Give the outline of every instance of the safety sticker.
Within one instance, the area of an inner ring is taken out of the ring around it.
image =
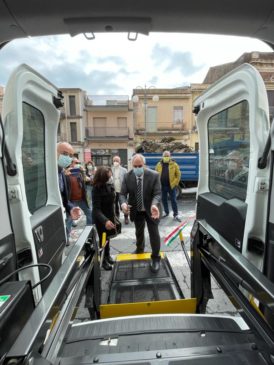
[[[11,296],[12,295],[0,295],[0,308],[8,301]]]

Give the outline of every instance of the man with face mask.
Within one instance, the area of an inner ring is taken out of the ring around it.
[[[229,153],[228,154],[225,159],[227,163],[227,169],[225,172],[225,179],[226,181],[235,182],[240,182],[247,185],[248,169],[244,164],[243,158],[240,152],[236,150],[234,150]]]
[[[178,165],[175,161],[171,159],[171,155],[169,151],[164,151],[162,156],[162,160],[157,164],[155,169],[160,175],[162,191],[162,201],[165,213],[162,218],[169,216],[168,198],[168,194],[169,195],[173,212],[174,219],[179,222],[181,221],[178,215],[178,209],[176,199],[176,188],[179,184],[181,176],[180,169]]]
[[[91,226],[92,222],[92,212],[90,208],[87,200],[85,180],[85,171],[81,164],[81,163],[77,157],[73,157],[70,167],[66,169],[66,173],[70,188],[69,191],[70,191],[69,198],[70,202],[75,206],[80,207],[84,213],[86,217],[86,224]],[[75,227],[75,222],[72,222],[72,220],[68,219],[68,228],[71,229],[71,225]]]
[[[119,199],[122,184],[124,177],[127,172],[125,168],[121,166],[121,160],[119,156],[114,156],[113,159],[113,163],[112,170],[113,180],[115,191],[116,196],[115,197],[115,212],[118,218],[120,213],[119,204],[120,206]],[[124,214],[125,224],[129,224],[128,214]]]
[[[81,214],[81,210],[79,207],[75,207],[69,198],[70,192],[70,187],[66,176],[64,171],[71,163],[74,151],[72,147],[69,143],[65,142],[60,142],[57,146],[58,170],[59,187],[62,199],[63,205],[66,211],[67,219],[70,218],[74,220],[78,220]],[[67,226],[67,236],[70,232]]]
[[[130,219],[134,222],[135,226],[136,242],[137,247],[135,251],[136,254],[143,253],[145,248],[145,234],[144,236],[145,222],[147,225],[152,250],[150,267],[152,272],[157,272],[160,267],[160,238],[158,226],[160,215],[158,205],[160,204],[161,194],[161,187],[158,173],[149,169],[144,169],[145,159],[142,154],[135,154],[132,159],[132,163],[133,169],[125,174],[120,193],[120,201],[123,212],[130,215]]]

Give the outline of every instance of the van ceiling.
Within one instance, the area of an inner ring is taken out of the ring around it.
[[[0,0],[0,45],[13,39],[31,36],[35,36],[59,34],[69,34],[74,35],[87,32],[125,31],[137,32],[147,34],[151,32],[169,32],[202,33],[247,36],[260,39],[274,45],[274,0],[266,0],[255,1],[247,0],[198,0],[194,1],[176,0],[78,0]]]

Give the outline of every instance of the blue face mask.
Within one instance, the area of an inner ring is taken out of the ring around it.
[[[60,154],[58,160],[58,165],[62,167],[62,168],[66,168],[71,164],[72,160],[72,158],[66,155]]]
[[[136,176],[138,176],[138,177],[143,175],[144,171],[144,167],[134,167],[133,170]]]

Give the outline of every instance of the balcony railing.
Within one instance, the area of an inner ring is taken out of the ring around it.
[[[100,107],[115,107],[128,106],[129,101],[129,97],[126,95],[90,95],[86,97],[86,104],[87,106]]]
[[[111,138],[109,137],[116,138],[129,138],[129,129],[126,127],[87,127],[86,130],[86,138],[100,138],[104,137],[105,138]]]

